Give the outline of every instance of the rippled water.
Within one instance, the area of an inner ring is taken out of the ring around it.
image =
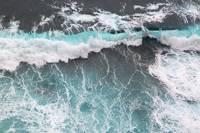
[[[56,1],[46,0],[42,1],[20,0],[16,1],[9,0],[0,2],[0,98],[0,133],[69,133],[73,132],[80,133],[101,132],[112,133],[197,133],[200,129],[200,100],[199,93],[200,68],[199,45],[200,41],[199,22],[199,1],[148,0],[140,1],[136,0],[132,1],[108,0],[103,1],[90,0],[76,1],[62,0]]]

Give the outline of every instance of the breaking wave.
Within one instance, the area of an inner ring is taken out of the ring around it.
[[[199,110],[200,106],[200,93],[199,89],[200,71],[200,58],[199,54],[200,46],[199,14],[200,10],[198,1],[169,0],[151,1],[119,1],[115,2],[111,1],[103,2],[95,1],[86,1],[78,2],[69,0],[63,1],[42,1],[38,0],[34,9],[32,8],[35,3],[28,1],[16,3],[13,1],[6,1],[14,6],[14,14],[11,9],[7,10],[5,3],[0,1],[0,106],[0,132],[5,133],[15,132],[26,133],[44,132],[53,133],[76,132],[80,133],[87,132],[102,132],[115,133],[119,132],[128,133],[139,133],[162,132],[171,133],[175,132],[180,133],[198,133],[200,125],[200,114]],[[22,7],[18,3],[28,5],[23,7],[26,13],[21,13]],[[110,8],[110,2],[116,8]]]

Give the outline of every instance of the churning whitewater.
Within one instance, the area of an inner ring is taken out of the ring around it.
[[[6,1],[0,1],[0,133],[198,133],[200,129],[200,30],[199,22],[200,18],[200,2],[196,0],[141,0],[106,0],[102,1],[94,0],[84,0],[80,1],[72,0],[8,0]]]

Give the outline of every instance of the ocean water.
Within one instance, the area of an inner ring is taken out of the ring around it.
[[[199,15],[200,11],[199,2],[194,0],[187,1],[181,0],[145,0],[141,1],[137,0],[106,0],[102,1],[92,0],[84,0],[80,1],[68,0],[9,0],[5,1],[0,1],[0,133],[198,133],[200,129],[200,52],[200,40]]]

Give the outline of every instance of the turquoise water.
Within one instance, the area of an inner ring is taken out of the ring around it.
[[[116,41],[126,39],[131,36],[135,35],[136,34],[141,37],[141,32],[135,33],[136,32],[130,33],[125,32],[123,33],[113,34],[105,32],[99,32],[91,31],[79,33],[75,34],[67,35],[61,32],[56,31],[52,32],[40,33],[41,34],[35,33],[25,33],[21,32],[17,33],[13,33],[2,31],[0,31],[0,36],[1,38],[18,39],[28,40],[35,39],[46,39],[54,41],[64,41],[75,44],[86,43],[91,39],[100,39],[110,41]]]
[[[147,34],[153,37],[159,38],[162,36],[170,37],[174,36],[179,37],[189,37],[195,34],[196,35],[200,35],[200,29],[199,25],[195,25],[187,27],[181,29],[173,30],[165,30],[159,29],[161,30],[152,30],[143,32],[141,31],[134,31],[119,33],[113,34],[106,32],[91,31],[87,31],[75,34],[68,34],[68,35],[64,33],[59,31],[55,31],[40,33],[25,33],[21,31],[20,31],[16,33],[12,33],[8,31],[0,31],[0,38],[19,39],[25,40],[38,39],[46,39],[54,41],[64,41],[75,44],[83,43],[87,43],[90,39],[94,39],[96,38],[108,41],[115,41],[129,39],[132,37],[141,38],[145,34]]]
[[[58,133],[75,132],[79,133],[90,132],[104,132],[111,133],[124,132],[128,133],[133,132],[139,133],[144,132],[148,132],[156,130],[161,130],[158,123],[155,122],[152,118],[152,114],[158,105],[153,99],[157,97],[164,102],[168,96],[164,86],[155,78],[148,74],[148,65],[154,62],[154,54],[151,48],[147,47],[131,48],[133,47],[118,46],[117,48],[107,49],[99,53],[92,54],[86,59],[79,59],[71,61],[67,63],[48,64],[40,68],[35,67],[27,64],[21,64],[15,72],[10,72],[2,71],[1,74],[0,87],[1,91],[0,96],[1,113],[0,124],[0,132],[15,132],[19,133],[34,132],[51,132]]]
[[[200,29],[199,25],[192,25],[194,26],[183,27],[182,29],[172,30],[164,30],[160,29],[160,30],[149,31],[149,34],[153,36],[154,37],[155,37],[159,38],[163,36],[168,37],[189,37],[193,35],[197,35],[200,36]]]
[[[125,133],[147,133],[151,132],[166,133],[181,133],[183,126],[188,125],[176,118],[177,110],[184,108],[187,116],[187,109],[194,108],[198,110],[198,106],[193,105],[187,97],[183,101],[175,98],[173,90],[161,77],[150,74],[149,67],[156,64],[157,54],[161,51],[170,52],[170,48],[160,47],[161,43],[153,39],[143,39],[142,44],[137,47],[122,45],[104,49],[100,52],[96,53],[90,53],[87,59],[79,58],[71,60],[67,63],[62,62],[54,63],[49,63],[39,67],[25,63],[21,63],[15,71],[10,72],[5,70],[1,70],[0,75],[0,132],[5,133],[34,133],[38,132],[59,133],[73,132],[80,133],[90,133],[97,132],[116,133],[120,132]],[[125,33],[113,34],[101,32],[85,32],[74,35],[67,35],[60,33],[45,33],[41,34],[31,33],[12,34],[2,31],[0,34],[1,39],[14,40],[20,39],[26,41],[34,39],[45,39],[53,41],[63,41],[78,45],[82,42],[86,44],[92,38],[99,38],[106,41],[117,41],[127,39],[131,37],[142,37],[142,32]],[[163,36],[188,37],[194,34],[199,35],[199,28],[197,26],[180,30],[152,31],[148,31],[149,34],[159,39]],[[174,70],[168,57],[176,62],[176,56],[172,54],[170,55],[160,54],[161,58],[165,59],[162,65],[164,64],[163,69],[155,69],[159,71],[164,70],[166,63],[171,70]],[[193,60],[190,58],[186,58],[188,62]],[[174,76],[167,73],[170,78]],[[185,55],[190,57],[190,52]],[[178,98],[185,96],[177,95]]]

